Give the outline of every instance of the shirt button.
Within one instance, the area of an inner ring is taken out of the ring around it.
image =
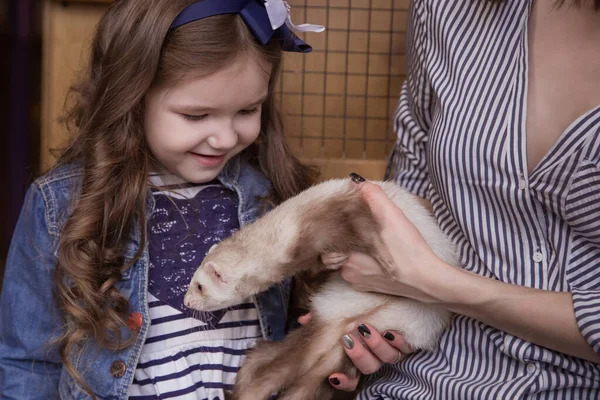
[[[116,360],[118,361],[113,362],[111,366],[110,371],[111,375],[116,378],[121,378],[125,373],[127,368],[125,363],[120,360]]]
[[[519,178],[518,186],[520,190],[523,190],[527,188],[527,181],[526,183],[525,179],[521,178],[520,180]]]
[[[535,364],[528,364],[526,368],[528,373],[532,374],[533,373],[537,370],[537,368]]]
[[[130,330],[134,331],[138,331],[141,327],[143,322],[143,316],[140,314],[142,313],[134,312],[129,315],[127,324]]]
[[[533,255],[533,260],[537,263],[541,262],[543,259],[543,254],[540,252],[535,252]]]

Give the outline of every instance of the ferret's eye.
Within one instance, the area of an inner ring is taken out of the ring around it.
[[[198,284],[197,287],[198,291],[202,292],[203,288],[201,284]]]

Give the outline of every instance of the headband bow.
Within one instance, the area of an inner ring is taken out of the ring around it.
[[[223,14],[240,14],[242,18],[256,39],[264,46],[271,39],[281,41],[283,51],[308,53],[313,50],[310,46],[294,34],[294,32],[322,32],[325,28],[319,25],[305,24],[296,26],[291,22],[290,13],[290,8],[286,1],[279,0],[203,0],[191,4],[180,12],[171,25],[172,29],[197,20],[211,16]]]

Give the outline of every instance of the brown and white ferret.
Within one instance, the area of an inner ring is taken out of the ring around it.
[[[211,249],[192,278],[185,300],[187,306],[196,310],[211,311],[235,305],[285,279],[303,273],[326,272],[326,280],[311,298],[312,319],[308,324],[292,331],[283,342],[260,342],[248,354],[237,376],[232,398],[239,400],[265,400],[275,393],[280,393],[279,399],[331,399],[335,392],[326,380],[333,372],[343,372],[353,377],[357,371],[343,351],[339,338],[363,323],[371,324],[379,331],[395,330],[402,333],[407,343],[415,349],[433,350],[452,315],[447,311],[406,298],[369,292],[355,291],[337,272],[331,273],[331,267],[323,264],[320,255],[328,253],[363,252],[381,260],[383,248],[381,244],[378,227],[367,205],[349,179],[335,179],[316,185],[287,200],[254,222],[245,226]],[[457,265],[455,247],[440,229],[434,219],[416,197],[392,182],[374,182],[398,205],[419,231],[437,256],[451,265]]]

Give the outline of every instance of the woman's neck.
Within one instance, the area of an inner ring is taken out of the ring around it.
[[[595,11],[592,4],[583,4],[577,7],[566,2],[558,8],[552,0],[536,0],[534,4],[529,27],[530,45],[534,44],[539,50],[547,53],[546,62],[555,62],[559,64],[569,63],[573,73],[598,77],[600,70],[600,45],[600,11]]]
[[[544,27],[553,33],[553,36],[562,38],[561,42],[571,42],[578,45],[582,43],[588,42],[597,44],[600,37],[600,10],[595,10],[593,0],[582,0],[580,6],[572,4],[572,0],[566,0],[562,5],[558,6],[554,1],[546,0],[535,0],[534,12],[540,24],[540,27]]]

